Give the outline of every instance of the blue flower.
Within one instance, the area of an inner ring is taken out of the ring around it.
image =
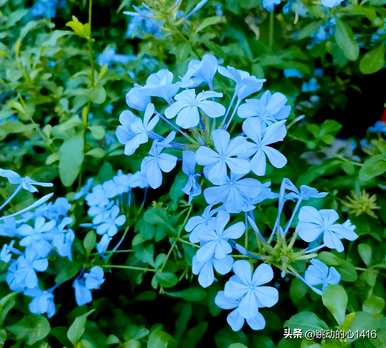
[[[128,25],[126,36],[130,38],[138,38],[142,39],[145,36],[150,34],[158,38],[162,36],[162,28],[163,22],[155,18],[151,10],[145,3],[140,6],[133,6],[135,12],[127,11],[123,13],[132,17]]]
[[[321,25],[317,31],[313,36],[311,46],[325,41],[334,35],[335,31],[336,23],[336,19],[332,17],[333,18],[329,18],[326,22]]]
[[[305,283],[314,289],[315,291],[314,287],[320,287],[323,292],[329,284],[338,284],[340,280],[340,275],[334,267],[329,267],[322,262],[316,259],[311,259],[311,265],[306,269],[304,279],[305,279]]]
[[[180,84],[182,88],[193,88],[197,87],[203,83],[205,83],[209,86],[209,90],[213,88],[213,79],[217,71],[218,65],[217,58],[210,54],[205,54],[201,61],[194,59],[189,62],[187,71],[181,79],[181,83]]]
[[[168,173],[173,170],[176,165],[177,161],[177,157],[173,155],[162,152],[164,148],[168,146],[170,142],[174,139],[176,133],[172,132],[163,142],[154,141],[149,153],[149,155],[144,158],[141,164],[141,171],[146,178],[149,186],[155,189],[161,186],[162,182],[162,172]]]
[[[316,79],[317,78],[312,78],[307,82],[303,82],[301,89],[303,93],[313,92],[317,91],[320,87]]]
[[[225,77],[226,77],[235,81],[236,85],[235,91],[238,99],[240,101],[244,99],[250,95],[255,93],[262,88],[263,84],[266,80],[264,79],[258,79],[255,77],[250,75],[248,72],[236,69],[230,66],[226,67],[219,66],[218,72]]]
[[[98,64],[101,65],[105,65],[109,66],[114,63],[126,64],[127,63],[135,57],[131,56],[130,56],[122,54],[118,54],[115,52],[115,48],[111,47],[106,47],[102,53],[98,55],[97,60]]]
[[[48,318],[52,317],[55,313],[56,309],[55,310],[54,297],[52,291],[48,291],[42,290],[38,288],[31,289],[27,289],[24,294],[33,298],[29,304],[29,309],[31,313],[36,314],[47,314]]]
[[[382,121],[376,121],[374,125],[368,128],[368,132],[373,133],[375,133],[386,134],[386,123]]]
[[[32,193],[37,192],[38,192],[38,189],[34,186],[48,187],[52,187],[53,185],[52,183],[48,183],[40,182],[34,180],[28,177],[22,177],[18,174],[15,172],[11,170],[5,170],[0,168],[0,177],[3,177],[7,179],[11,184],[16,185],[20,185],[23,189]]]
[[[245,226],[243,222],[236,223],[225,229],[225,227],[228,223],[230,219],[229,214],[223,211],[219,211],[211,227],[203,233],[197,236],[199,239],[201,244],[200,249],[196,252],[197,261],[201,262],[205,262],[214,256],[217,259],[222,259],[232,252],[232,248],[228,241],[231,239],[237,239],[242,236],[245,230]]]
[[[0,252],[0,259],[1,261],[6,263],[10,262],[10,261],[12,257],[12,253],[14,249],[13,246],[15,242],[13,239],[9,244],[4,244]]]
[[[136,116],[130,111],[127,110],[122,112],[119,118],[121,125],[117,127],[116,134],[118,139],[121,144],[125,145],[124,153],[128,156],[132,155],[136,151],[140,145],[148,142],[149,138],[149,133],[154,129],[157,124],[159,120],[159,116],[155,112],[154,104],[150,103],[146,107],[143,120]]]
[[[33,18],[38,18],[42,17],[49,18],[53,18],[56,16],[57,4],[58,0],[37,0],[34,4],[30,9],[30,13]]]
[[[177,92],[179,88],[179,84],[173,84],[173,75],[168,69],[162,69],[155,73],[152,74],[147,78],[145,86],[140,89],[142,93],[146,96],[157,97],[164,99],[166,102],[170,103]]]
[[[224,290],[224,295],[230,299],[239,300],[238,308],[241,316],[246,319],[254,318],[258,312],[258,309],[264,307],[271,307],[278,302],[278,291],[273,287],[262,285],[272,280],[273,276],[273,271],[271,266],[266,264],[260,264],[252,274],[252,267],[248,261],[241,260],[235,262],[233,265],[233,270],[235,274],[226,282]]]
[[[103,269],[99,266],[95,266],[91,268],[89,272],[84,274],[85,284],[86,288],[90,290],[95,289],[99,289],[100,287],[104,282],[104,280],[105,282]]]
[[[0,236],[9,237],[11,238],[16,236],[18,235],[17,224],[15,218],[11,217],[7,217],[2,224],[1,222],[0,225]]]
[[[318,210],[310,206],[305,206],[300,209],[298,220],[299,220],[296,230],[301,239],[307,242],[312,242],[322,238],[324,245],[331,249],[334,249],[341,253],[344,249],[341,239],[346,239],[353,241],[359,236],[354,232],[355,228],[349,220],[341,224],[336,223],[339,217],[336,211],[331,209],[326,209]]]
[[[127,94],[126,95],[126,102],[129,107],[135,109],[139,111],[144,111],[147,106],[150,102],[151,98],[143,92],[143,87],[141,86],[136,86],[132,88],[131,88]]]
[[[267,187],[256,179],[248,178],[242,178],[242,176],[236,175],[232,175],[226,178],[226,182],[213,187],[206,188],[204,191],[204,196],[207,203],[213,205],[221,203],[221,207],[226,211],[230,213],[235,213],[246,212],[255,209],[255,202],[258,200],[259,196],[262,192],[266,193]]]
[[[339,6],[344,0],[321,0],[321,3],[324,7],[331,8]]]
[[[207,99],[210,98],[218,98],[222,97],[222,93],[218,93],[213,91],[205,91],[198,94],[197,97],[194,89],[188,89],[181,92],[173,98],[177,101],[170,105],[165,111],[165,116],[169,119],[173,118],[177,116],[176,123],[181,127],[186,129],[195,127],[199,124],[200,118],[200,111],[207,115],[208,117],[213,118],[222,117],[225,113],[225,107],[221,104]]]
[[[27,247],[33,247],[39,256],[45,257],[48,255],[52,248],[50,241],[52,238],[56,222],[51,220],[52,221],[47,221],[42,217],[37,217],[34,222],[34,227],[29,226],[31,225],[25,224],[21,225],[18,229],[18,232],[22,239],[20,240],[19,245]]]
[[[204,175],[214,184],[226,182],[227,172],[228,167],[231,173],[243,175],[249,172],[250,168],[249,160],[245,159],[249,156],[246,139],[240,135],[230,140],[230,135],[225,129],[217,129],[212,132],[212,137],[215,150],[213,150],[205,146],[201,146],[196,153],[196,159],[197,163],[204,166]]]
[[[290,112],[291,108],[289,105],[286,105],[288,99],[281,93],[277,92],[272,94],[270,91],[266,91],[259,99],[249,99],[243,104],[238,108],[238,115],[242,118],[256,117],[265,125],[269,125],[277,121],[283,120],[287,118]]]
[[[90,271],[85,273],[81,276],[79,276],[74,280],[73,285],[75,291],[75,295],[76,303],[81,306],[92,301],[92,294],[91,290],[98,289],[105,282],[103,270],[100,266],[95,266],[90,269]]]
[[[201,216],[195,216],[190,218],[185,226],[185,230],[190,233],[189,238],[192,243],[199,243],[201,239],[201,235],[204,234],[207,230],[211,230],[215,228],[214,223],[215,219],[214,217],[215,211],[211,209],[213,207],[209,206],[205,208],[205,210]]]
[[[266,169],[266,157],[269,161],[275,168],[283,168],[287,163],[287,158],[277,150],[269,146],[270,145],[279,141],[282,141],[286,135],[286,130],[284,121],[277,122],[265,128],[256,118],[249,118],[243,122],[242,128],[244,133],[246,134],[248,138],[254,141],[253,153],[254,153],[250,163],[251,170],[257,175],[261,176],[265,175]]]
[[[92,190],[92,192],[87,195],[86,198],[87,204],[90,206],[101,206],[101,207],[105,206],[109,204],[109,199],[106,192],[104,190],[102,186],[103,185],[96,185]]]
[[[36,272],[41,272],[45,271],[48,267],[48,260],[45,258],[40,258],[34,250],[30,248],[25,250],[25,254],[20,256],[14,261],[10,265],[7,273],[6,280],[11,290],[16,291],[22,291],[26,288],[31,289],[37,287],[38,283],[38,278]]]
[[[183,173],[187,175],[188,177],[187,181],[185,185],[182,189],[183,192],[189,196],[189,203],[195,197],[201,195],[201,187],[198,181],[200,177],[200,174],[196,173],[195,170],[196,163],[195,156],[194,152],[190,151],[183,151],[182,169]]]
[[[110,209],[104,211],[100,214],[95,216],[93,220],[93,224],[96,225],[96,230],[97,234],[102,235],[106,234],[110,237],[112,237],[118,232],[118,228],[122,226],[125,222],[127,218],[123,215],[119,215],[121,211],[117,205],[113,205]]]
[[[281,0],[262,0],[262,4],[263,8],[269,12],[271,12],[273,11],[275,6],[279,4],[280,4]]]
[[[303,76],[302,72],[297,69],[289,68],[285,69],[284,69],[283,73],[285,78],[303,78]]]
[[[232,257],[228,255],[222,259],[217,259],[213,257],[208,260],[204,261],[199,261],[196,255],[192,258],[192,273],[198,276],[198,281],[201,286],[205,288],[209,286],[214,282],[215,279],[214,272],[215,269],[219,274],[224,275],[228,273],[232,269],[233,259]]]
[[[75,292],[75,298],[77,305],[81,306],[88,303],[92,301],[92,293],[84,284],[84,279],[82,279],[76,278],[73,283],[73,287]]]
[[[72,246],[75,236],[74,231],[66,226],[72,223],[72,219],[66,216],[58,226],[52,240],[52,245],[55,247],[58,254],[63,257],[67,257],[70,261],[72,258]]]
[[[245,321],[246,321],[250,327],[254,330],[262,330],[265,326],[265,320],[263,316],[257,311],[253,317],[249,318],[244,318],[241,314],[239,309],[240,299],[235,299],[226,297],[224,291],[219,291],[215,297],[215,301],[216,305],[222,309],[235,309],[227,315],[227,321],[233,331],[240,331]]]

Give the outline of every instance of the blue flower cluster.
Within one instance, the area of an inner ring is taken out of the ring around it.
[[[53,18],[56,16],[56,12],[58,8],[64,8],[66,5],[66,0],[37,0],[30,9],[30,13],[31,17],[36,18]]]
[[[50,255],[55,254],[71,260],[72,256],[72,245],[74,238],[74,233],[70,226],[73,220],[67,216],[71,206],[65,198],[58,198],[55,202],[44,203],[51,197],[50,193],[28,207],[17,212],[0,218],[0,236],[7,238],[11,241],[3,245],[0,254],[0,260],[8,265],[5,280],[12,291],[23,293],[32,298],[29,307],[31,312],[37,314],[46,313],[49,317],[55,313],[55,306],[53,300],[53,291],[55,287],[48,290],[40,289],[38,274],[48,269],[48,259]],[[23,178],[13,171],[0,169],[0,177],[6,178],[10,184],[16,185],[16,189],[1,206],[0,210],[4,208],[17,194],[22,189],[33,193],[37,191],[39,186],[48,187],[53,185],[46,183],[38,182],[27,177]]]
[[[92,301],[92,294],[91,290],[95,290],[100,288],[100,286],[105,282],[103,269],[99,266],[94,266],[87,272],[79,274],[77,278],[73,281],[73,287],[75,291],[75,295],[76,303],[80,306],[88,303]]]
[[[245,321],[252,329],[263,329],[265,321],[258,308],[273,306],[279,300],[276,288],[262,285],[272,280],[273,272],[270,263],[281,270],[282,276],[289,274],[300,279],[319,295],[328,284],[336,284],[341,279],[336,270],[316,259],[318,249],[329,248],[341,252],[343,248],[342,239],[353,240],[357,237],[349,220],[341,224],[337,223],[338,215],[333,209],[318,210],[311,206],[303,205],[306,200],[322,198],[327,194],[305,185],[298,188],[288,179],[283,179],[278,194],[271,191],[269,182],[262,182],[258,179],[266,175],[269,166],[283,168],[288,160],[275,146],[285,138],[287,132],[285,123],[291,111],[284,94],[261,90],[265,80],[256,78],[248,73],[230,66],[221,66],[214,56],[207,54],[200,60],[194,59],[188,63],[186,73],[177,81],[169,70],[163,69],[149,76],[144,85],[136,85],[127,93],[126,102],[131,109],[122,112],[116,134],[118,139],[125,147],[125,154],[131,156],[141,148],[147,148],[138,173],[144,177],[151,188],[156,189],[162,185],[164,173],[170,173],[181,160],[182,171],[187,177],[183,192],[187,194],[190,202],[202,195],[208,205],[202,215],[190,217],[185,227],[191,242],[200,245],[192,261],[192,269],[202,287],[208,287],[216,280],[216,273],[224,275],[233,270],[233,275],[216,297],[216,304],[223,309],[234,309],[227,318],[232,330],[240,330]],[[265,255],[274,249],[272,243],[293,247],[298,239],[310,243],[306,249],[296,249],[295,255],[311,262],[303,277],[293,266],[280,260],[275,262]],[[268,199],[278,199],[278,208],[275,223],[267,238],[257,225],[254,212],[256,205]],[[237,242],[249,229],[255,234],[259,245],[257,252],[249,250]],[[226,95],[216,90],[217,79],[225,79],[227,85],[234,83],[233,95]],[[284,206],[289,203],[295,205],[286,225],[282,226]],[[254,272],[249,261],[234,261],[233,252],[260,264]]]
[[[101,238],[97,245],[97,251],[101,256],[105,253],[111,241],[125,223],[126,219],[125,215],[120,211],[125,207],[130,206],[131,198],[131,189],[137,187],[144,188],[148,186],[147,182],[140,172],[126,175],[119,171],[113,178],[101,184],[97,184],[91,188],[90,185],[86,185],[84,192],[79,193],[76,198],[80,198],[84,194],[88,207],[88,214],[92,221],[92,224],[84,224],[84,226],[94,228],[96,232]]]

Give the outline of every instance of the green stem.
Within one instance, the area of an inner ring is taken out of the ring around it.
[[[153,269],[144,267],[133,266],[121,265],[102,265],[103,268],[112,268],[123,269],[132,270],[148,272],[154,272],[157,270]]]
[[[274,33],[274,12],[273,10],[270,14],[269,21],[269,47],[271,51],[273,47]]]

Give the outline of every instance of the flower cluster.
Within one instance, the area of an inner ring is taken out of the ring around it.
[[[74,238],[74,233],[71,227],[72,220],[68,215],[70,205],[66,199],[60,197],[54,202],[44,203],[51,197],[50,193],[26,208],[14,213],[0,218],[0,236],[7,238],[11,241],[3,245],[0,254],[0,260],[7,264],[6,282],[12,291],[23,293],[32,298],[29,307],[31,312],[37,314],[46,313],[49,317],[55,313],[55,306],[53,300],[53,288],[46,290],[40,288],[38,274],[47,270],[49,265],[48,258],[53,254],[72,260],[72,245]],[[16,189],[1,206],[1,210],[23,189],[30,192],[36,192],[38,186],[49,187],[53,185],[46,183],[38,182],[27,177],[23,178],[13,171],[0,169],[0,176],[6,178],[10,184],[16,185]]]
[[[208,287],[216,280],[216,273],[224,275],[233,270],[233,275],[216,297],[216,302],[222,309],[233,309],[227,319],[233,330],[240,330],[244,322],[254,329],[263,329],[265,321],[258,308],[273,306],[278,300],[278,293],[275,288],[261,285],[273,280],[273,266],[280,270],[283,277],[289,274],[298,278],[308,285],[316,293],[321,294],[327,285],[339,282],[340,276],[333,267],[329,268],[316,258],[318,249],[328,248],[342,252],[344,239],[352,241],[357,237],[349,220],[341,224],[337,223],[338,215],[333,209],[318,209],[303,204],[308,200],[324,198],[326,194],[303,184],[299,189],[288,179],[283,179],[278,194],[271,191],[269,181],[261,182],[270,167],[283,168],[288,160],[275,146],[287,136],[286,121],[292,111],[285,96],[279,92],[261,91],[265,80],[256,78],[248,73],[230,66],[221,66],[214,56],[207,54],[200,60],[193,60],[188,63],[186,73],[176,82],[172,73],[165,69],[150,75],[144,85],[136,85],[127,93],[126,100],[131,110],[124,111],[120,116],[120,125],[116,132],[117,138],[125,147],[125,154],[129,156],[146,147],[148,152],[143,157],[139,172],[153,189],[160,187],[163,181],[163,175],[175,169],[180,161],[187,181],[183,189],[191,202],[198,196],[202,195],[208,205],[202,215],[191,217],[185,227],[191,242],[200,245],[192,261],[193,273],[197,275],[201,286]],[[269,234],[260,230],[255,219],[255,209],[258,203],[277,198],[278,204],[276,220]],[[225,80],[227,85],[233,82],[233,94],[225,95],[217,90],[218,79]],[[243,236],[249,241],[249,230],[255,235],[257,241],[252,249],[240,244],[239,239]],[[283,226],[284,205],[294,204],[292,214]],[[234,261],[234,251],[254,263],[260,263],[254,271],[249,261]],[[296,265],[297,261],[310,262],[303,277],[299,272]],[[307,248],[296,248],[304,242],[310,243]]]
[[[84,194],[88,207],[88,214],[92,221],[92,224],[82,224],[86,227],[92,227],[101,238],[97,245],[97,250],[100,255],[104,254],[113,238],[124,224],[126,220],[125,216],[121,211],[125,207],[130,206],[131,198],[131,189],[137,187],[144,188],[148,186],[147,182],[140,172],[126,175],[119,171],[113,178],[101,184],[89,188],[86,184],[85,192],[80,192],[76,198],[80,198]]]

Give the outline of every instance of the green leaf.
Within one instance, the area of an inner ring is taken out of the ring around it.
[[[354,61],[358,58],[359,54],[359,47],[356,41],[353,33],[350,27],[341,19],[337,18],[336,20],[336,24],[335,39],[337,44],[342,50],[347,59]]]
[[[211,16],[213,17],[208,17],[203,20],[200,24],[195,31],[195,33],[198,33],[208,27],[219,23],[222,21],[222,17],[216,16]]]
[[[328,325],[315,314],[309,311],[303,311],[294,315],[288,320],[284,323],[283,327],[287,327],[291,329],[298,328],[302,329],[303,332],[307,330],[325,330],[329,328]]]
[[[366,160],[363,165],[359,172],[359,179],[362,181],[366,181],[370,180],[375,177],[384,174],[386,171],[386,155],[384,154],[379,154],[381,155],[376,155]]]
[[[83,241],[83,245],[85,249],[87,254],[91,254],[89,253],[95,248],[96,244],[96,235],[95,231],[91,230],[90,230]]]
[[[43,316],[31,315],[27,315],[22,319],[15,324],[8,327],[8,330],[14,334],[17,341],[21,341],[22,340],[28,344],[28,345],[32,345],[39,341],[43,339],[49,334],[50,330],[50,325],[47,319]]]
[[[365,74],[372,74],[383,68],[384,64],[385,64],[384,57],[385,52],[384,51],[384,46],[383,44],[379,46],[366,53],[362,58],[359,65],[360,71]]]
[[[104,127],[97,125],[93,126],[90,126],[88,127],[91,132],[92,135],[95,140],[101,140],[103,139],[105,135],[105,131]]]
[[[101,86],[96,86],[90,90],[90,95],[89,95],[91,102],[95,103],[96,104],[102,104],[106,99],[107,94],[106,93],[105,89]]]
[[[247,346],[241,343],[233,343],[229,345],[228,348],[248,348]]]
[[[172,342],[173,342],[173,338],[162,330],[160,326],[158,327],[157,327],[150,333],[149,338],[147,344],[147,348],[165,348],[170,347]]]
[[[368,266],[370,265],[372,257],[372,250],[371,246],[365,243],[360,243],[358,246],[358,252],[364,263]]]
[[[178,280],[177,276],[174,274],[170,272],[164,272],[160,273],[156,273],[155,277],[157,281],[158,281],[160,285],[167,288],[167,287],[171,287],[177,284]]]
[[[15,306],[17,293],[11,293],[1,298],[0,303],[0,326],[1,328],[7,315],[10,310]]]
[[[84,38],[89,39],[91,38],[91,34],[90,27],[89,23],[82,24],[75,16],[72,16],[72,20],[66,23],[66,26],[70,27],[76,35],[77,35]]]
[[[385,300],[381,297],[379,297],[375,295],[371,295],[371,296],[367,298],[363,304],[363,309],[364,311],[369,313],[374,314],[382,313],[385,305]]]
[[[179,291],[171,292],[167,292],[167,295],[173,297],[181,298],[187,301],[196,302],[202,301],[206,296],[206,292],[204,289],[196,287],[197,288],[191,288]]]
[[[324,305],[331,313],[334,317],[338,324],[342,324],[344,322],[347,304],[348,302],[348,298],[344,288],[339,285],[329,285],[324,291],[322,295],[322,300]]]
[[[73,322],[69,328],[67,332],[67,337],[73,345],[77,345],[76,344],[82,337],[85,331],[85,326],[87,321],[87,317],[93,312],[96,311],[93,309],[86,313],[77,317]]]
[[[84,141],[83,134],[78,134],[66,140],[61,146],[59,152],[59,175],[62,182],[64,186],[68,187],[72,185],[76,179],[81,169],[82,164],[84,159]]]

